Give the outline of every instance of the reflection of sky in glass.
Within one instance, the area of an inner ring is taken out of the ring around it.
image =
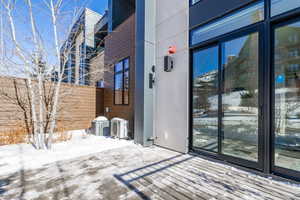
[[[274,16],[285,12],[296,8],[300,7],[300,0],[271,0],[271,16]]]
[[[238,38],[231,41],[227,42],[222,45],[223,47],[223,51],[221,52],[225,52],[224,53],[223,57],[224,56],[222,60],[223,64],[227,64],[228,58],[229,56],[233,56],[238,57],[241,50],[245,44],[246,41],[248,37],[249,36],[245,36],[245,37]],[[231,48],[228,48],[229,47]]]
[[[214,70],[218,70],[218,47],[214,47],[198,51],[193,54],[193,61],[194,71],[193,76],[194,78],[198,76],[200,76]]]
[[[300,26],[300,22],[298,22],[288,25],[288,27],[292,27],[299,28]]]
[[[116,74],[115,77],[115,89],[117,90],[122,89],[123,81],[123,75],[121,74]]]
[[[218,36],[235,30],[246,26],[260,21],[264,19],[264,2],[259,1],[259,2],[239,11],[225,17],[219,20],[213,22],[207,25],[202,26],[191,31],[191,45],[193,45]]]
[[[193,76],[194,78],[215,70],[218,70],[218,47],[213,47],[203,50],[197,51],[193,54],[194,72]],[[222,45],[224,49],[223,48],[224,56],[222,60],[223,60],[223,64],[227,64],[228,55],[229,56],[238,56],[246,41],[248,37],[249,36],[245,36],[225,43],[226,44]],[[230,47],[231,48],[226,48],[226,47]]]
[[[123,70],[123,67],[122,62],[120,62],[116,64],[115,67],[115,72],[118,72]]]

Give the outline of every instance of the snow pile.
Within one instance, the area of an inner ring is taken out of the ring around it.
[[[42,168],[44,165],[59,161],[71,159],[112,149],[121,148],[127,146],[133,145],[132,141],[114,139],[105,137],[90,135],[86,135],[84,131],[76,131],[72,133],[72,140],[66,142],[54,144],[52,150],[36,150],[32,145],[28,144],[20,144],[14,145],[0,146],[0,175],[6,175],[9,173],[13,173],[22,170],[35,169]]]

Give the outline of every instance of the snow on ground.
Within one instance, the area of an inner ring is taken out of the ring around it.
[[[211,161],[191,154],[183,154],[154,146],[150,148],[144,148],[129,141],[92,136],[83,139],[85,132],[76,132],[71,141],[54,145],[53,150],[49,151],[37,151],[32,146],[25,144],[4,146],[0,148],[0,199],[7,200],[27,199],[34,200],[80,199],[89,200],[97,200],[101,199],[110,200],[162,199],[166,200],[177,199],[183,200],[200,199],[219,199],[230,200],[234,199],[261,200],[269,199],[280,200],[291,200],[300,199],[300,186],[295,184],[288,184],[269,178],[269,179],[226,165],[222,162]]]
[[[71,159],[95,153],[101,152],[112,149],[133,145],[133,141],[122,140],[105,137],[91,135],[87,135],[84,130],[80,131],[72,131],[72,138],[70,141],[54,144],[52,150],[37,150],[30,144],[23,144],[0,146],[0,175],[17,172],[21,170],[37,169],[42,167],[47,164],[52,163],[59,161]]]
[[[295,185],[282,183],[275,180],[264,178],[221,163],[211,161],[195,156],[188,154],[182,154],[157,147],[145,148],[138,145],[130,145],[120,148],[112,149],[107,151],[57,162],[49,164],[40,169],[25,171],[21,171],[17,173],[0,176],[0,200],[17,200],[22,199],[27,200],[63,200],[72,199],[97,200],[101,199],[108,200],[135,200],[139,199],[154,200],[171,200],[175,199],[180,200],[204,199],[235,200],[293,200],[300,199],[300,188]],[[116,140],[117,143],[122,143],[123,141]]]

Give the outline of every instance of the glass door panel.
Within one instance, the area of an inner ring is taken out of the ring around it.
[[[287,25],[275,29],[274,46],[274,79],[275,85],[274,104],[274,126],[273,126],[275,133],[275,153],[274,158],[275,166],[281,167],[298,171],[300,171],[300,22]]]
[[[193,121],[193,147],[200,148],[205,150],[217,152],[218,150],[218,82],[219,50],[218,46],[214,46],[203,50],[195,51],[193,54]]]
[[[259,33],[254,33],[223,43],[222,44],[222,88],[222,130],[222,154],[257,162],[258,160],[258,138],[259,116],[259,45]]]

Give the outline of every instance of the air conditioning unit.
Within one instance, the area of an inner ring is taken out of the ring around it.
[[[97,136],[108,136],[109,134],[109,130],[110,126],[109,121],[106,117],[102,116],[99,117],[97,117],[94,121],[93,119],[91,131],[92,133],[93,134]]]
[[[114,137],[121,139],[127,139],[128,137],[128,121],[120,118],[113,118],[111,121],[111,136]]]

